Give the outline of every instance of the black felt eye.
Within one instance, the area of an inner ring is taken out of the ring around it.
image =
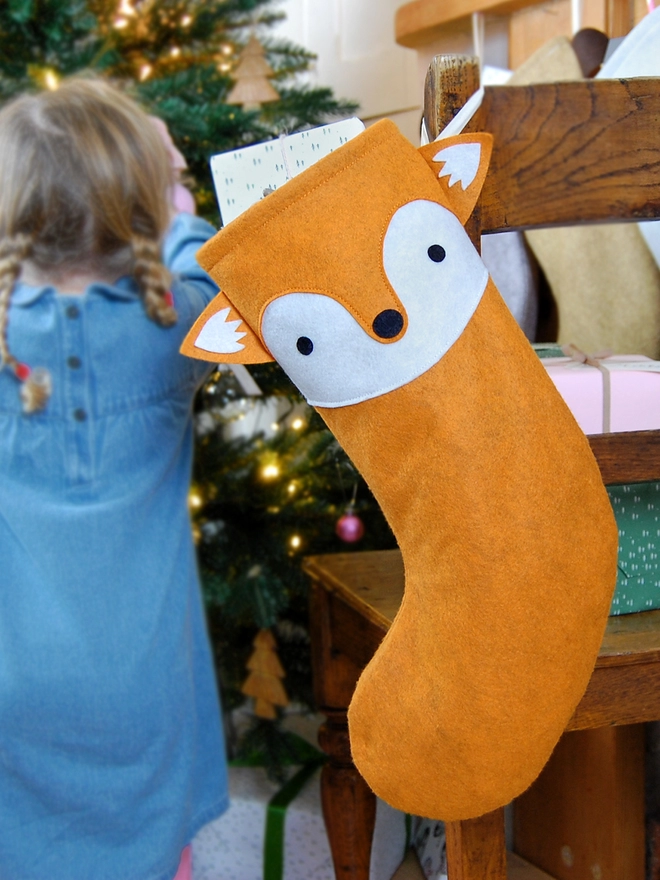
[[[437,263],[441,262],[445,259],[446,255],[446,251],[441,245],[437,244],[433,244],[428,248],[427,253],[429,257],[432,261]]]
[[[301,354],[306,356],[312,353],[314,347],[312,341],[308,337],[302,336],[297,339],[296,347]]]

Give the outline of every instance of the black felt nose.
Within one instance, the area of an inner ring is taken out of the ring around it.
[[[374,331],[378,337],[386,339],[392,338],[398,335],[403,327],[404,323],[403,316],[397,310],[391,309],[387,309],[378,314],[374,320],[372,326]]]

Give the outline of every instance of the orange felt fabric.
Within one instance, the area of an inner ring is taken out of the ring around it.
[[[427,150],[425,158],[402,138],[392,121],[384,120],[290,181],[236,219],[202,247],[197,256],[200,264],[220,283],[227,298],[239,306],[240,315],[230,315],[231,319],[242,316],[248,328],[258,332],[264,308],[275,298],[289,292],[325,293],[341,302],[368,334],[377,339],[371,326],[374,316],[387,308],[399,310],[405,318],[401,333],[383,344],[391,343],[406,333],[405,309],[384,273],[381,255],[382,240],[393,212],[414,197],[447,203],[441,196],[447,185],[430,171],[431,157]],[[187,339],[192,340],[206,318],[204,313]],[[189,342],[183,353],[195,355]],[[456,139],[446,139],[442,147],[450,145]],[[402,151],[402,142],[409,147]],[[490,136],[482,136],[487,143]]]
[[[370,484],[388,518],[403,554],[406,574],[405,599],[392,627],[358,683],[348,714],[354,763],[378,795],[406,812],[447,820],[471,818],[504,805],[527,788],[540,772],[585,690],[601,643],[616,577],[617,532],[609,502],[587,442],[491,282],[464,334],[436,366],[411,384],[355,407],[318,410]]]
[[[507,803],[530,784],[544,765],[586,687],[602,637],[616,578],[617,532],[609,502],[586,440],[491,282],[461,336],[431,369],[398,389],[351,406],[318,409],[369,483],[393,529],[403,553],[406,575],[406,596],[392,628],[359,681],[348,715],[355,765],[378,795],[403,811],[448,820],[470,818]],[[372,318],[384,309],[406,310],[382,270],[382,241],[395,210],[414,199],[428,199],[450,207],[455,196],[464,220],[486,173],[483,162],[471,192],[439,183],[429,147],[417,152],[388,121],[377,124],[264,199],[224,229],[200,251],[199,261],[221,286],[246,331],[261,345],[260,318],[271,300],[289,292],[321,292],[343,304],[373,339]]]

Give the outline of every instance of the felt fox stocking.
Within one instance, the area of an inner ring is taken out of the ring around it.
[[[470,818],[501,806],[523,791],[540,772],[585,690],[600,646],[616,578],[617,532],[606,492],[586,440],[504,304],[463,227],[482,187],[490,154],[490,135],[462,135],[416,149],[386,120],[370,128],[253,206],[203,247],[197,258],[223,289],[192,328],[181,351],[211,361],[254,363],[276,358],[331,429],[368,482],[396,536],[405,562],[406,584],[402,606],[385,639],[360,678],[348,713],[354,763],[377,795],[404,811],[447,820]]]

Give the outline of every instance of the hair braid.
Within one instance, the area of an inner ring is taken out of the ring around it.
[[[19,362],[9,349],[7,338],[7,330],[10,299],[16,282],[21,272],[23,262],[31,253],[33,246],[33,237],[24,233],[6,237],[0,241],[0,367],[9,366],[21,384],[20,395],[24,412],[29,414],[45,408],[51,393],[51,377],[47,370],[40,368],[32,369],[27,365]]]
[[[146,312],[149,318],[162,326],[171,326],[177,322],[177,313],[174,307],[170,290],[171,279],[169,273],[161,261],[160,248],[156,242],[143,236],[134,235],[131,243],[134,259],[134,267],[133,271],[141,294]]]
[[[15,369],[18,364],[17,360],[10,352],[7,340],[8,313],[10,300],[15,283],[20,275],[23,261],[30,253],[32,246],[32,239],[29,235],[19,234],[14,236],[4,238],[0,242],[0,363],[11,367]]]

